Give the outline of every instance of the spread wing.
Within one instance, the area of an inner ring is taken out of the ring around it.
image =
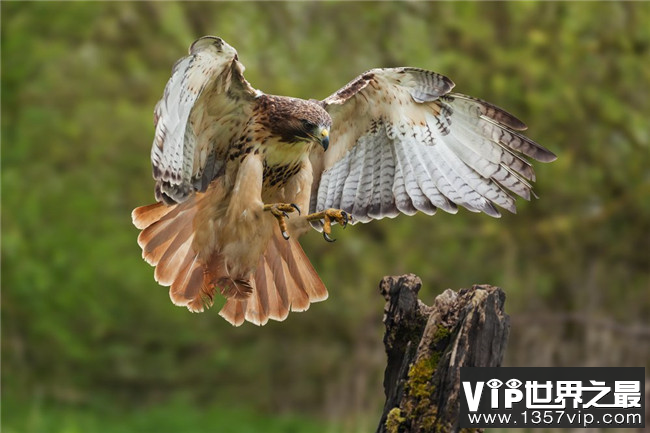
[[[208,36],[199,39],[191,45],[188,56],[181,59],[174,65],[171,77],[166,85],[163,98],[157,103],[154,113],[155,135],[151,153],[153,175],[156,180],[156,199],[167,203],[182,202],[195,190],[204,191],[212,180],[221,174],[229,147],[233,140],[240,136],[252,108],[252,102],[258,93],[243,77],[244,66],[238,61],[236,50],[219,38]]]
[[[511,192],[529,200],[535,175],[525,156],[545,162],[555,160],[555,155],[518,132],[527,129],[525,124],[507,112],[487,102],[467,96],[450,92],[455,84],[448,78],[430,71],[412,68],[374,69],[366,72],[326,99],[322,103],[333,119],[329,150],[316,149],[311,156],[315,174],[310,206],[312,212],[337,207],[350,213],[356,221],[364,222],[385,217],[395,217],[400,213],[411,215],[419,211],[432,215],[439,208],[455,214],[458,204],[474,212],[484,212],[495,217],[501,216],[494,204],[515,213],[515,201]]]

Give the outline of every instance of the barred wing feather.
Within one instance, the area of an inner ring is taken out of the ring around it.
[[[234,138],[239,136],[252,108],[252,101],[259,92],[252,88],[243,76],[244,67],[238,60],[236,50],[219,38],[206,36],[193,43],[188,56],[181,59],[174,65],[171,77],[166,85],[163,97],[157,104],[154,112],[155,134],[151,154],[154,177],[156,181],[156,199],[170,204],[184,201],[195,190],[204,191],[212,180],[220,174],[228,148]]]
[[[547,162],[554,160],[555,155],[520,133],[527,125],[507,112],[487,102],[464,95],[450,92],[454,85],[448,78],[433,72],[412,68],[395,68],[369,70],[321,103],[333,118],[330,151],[312,153],[312,164],[316,170],[310,211],[320,211],[331,207],[346,210],[358,222],[420,212],[433,215],[438,208],[455,214],[458,204],[474,212],[483,212],[494,217],[501,216],[496,206],[515,212],[515,200],[511,193],[530,200],[535,175],[532,167],[525,157]]]

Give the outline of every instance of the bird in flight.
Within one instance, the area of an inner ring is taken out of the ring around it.
[[[243,76],[244,69],[235,49],[218,37],[205,36],[191,44],[189,55],[178,60],[154,113],[155,135],[151,152],[156,203],[136,208],[132,213],[133,224],[141,230],[138,239],[145,260],[155,268],[155,280],[169,288],[172,302],[197,313],[212,305],[217,290],[227,299],[219,314],[236,327],[247,321],[263,326],[269,319],[284,320],[290,311],[305,311],[312,302],[325,300],[329,294],[296,239],[313,227],[330,242],[332,224],[344,226],[419,211],[432,216],[438,209],[455,214],[459,206],[499,218],[499,208],[515,213],[515,195],[530,199],[535,174],[526,157],[545,162],[554,161],[555,155],[523,135],[526,125],[509,113],[485,101],[451,91],[455,84],[442,74],[410,67],[368,70],[322,101],[269,95],[253,88]]]

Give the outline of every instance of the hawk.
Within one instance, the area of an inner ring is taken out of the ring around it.
[[[509,113],[485,101],[450,91],[455,85],[449,78],[431,71],[409,67],[368,70],[322,101],[269,95],[253,88],[243,76],[244,69],[235,49],[218,37],[205,36],[192,43],[188,55],[173,65],[172,74],[154,111],[155,135],[151,152],[156,204],[136,208],[132,214],[133,223],[141,232],[138,239],[145,260],[155,267],[155,280],[169,288],[172,302],[197,313],[212,305],[217,290],[227,299],[219,314],[236,327],[246,321],[263,326],[269,319],[284,320],[290,311],[305,311],[312,302],[325,300],[329,294],[296,239],[311,228],[321,231],[326,240],[331,241],[331,227],[419,212],[431,215],[439,209],[455,214],[459,206],[499,218],[499,207],[515,213],[515,195],[530,199],[535,174],[526,156],[545,163],[556,159],[555,155],[523,135],[526,125]]]

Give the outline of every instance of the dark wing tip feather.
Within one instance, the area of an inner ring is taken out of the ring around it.
[[[491,114],[485,114],[489,117],[508,127],[517,131],[524,131],[528,129],[528,126],[522,121],[513,115],[491,104],[487,103],[489,106],[486,110]]]
[[[538,144],[537,152],[535,156],[534,157],[535,159],[541,162],[552,162],[556,160],[558,156],[549,150],[539,145]]]
[[[479,106],[481,115],[517,131],[523,131],[528,129],[527,125],[522,121],[507,111],[487,101],[467,95],[459,93],[454,93],[449,95],[454,98],[464,99],[470,101],[471,101]]]
[[[554,153],[527,137],[518,133],[512,132],[510,133],[520,140],[519,144],[525,144],[522,146],[513,146],[506,144],[510,148],[522,153],[540,162],[550,162],[554,161],[558,158]]]

